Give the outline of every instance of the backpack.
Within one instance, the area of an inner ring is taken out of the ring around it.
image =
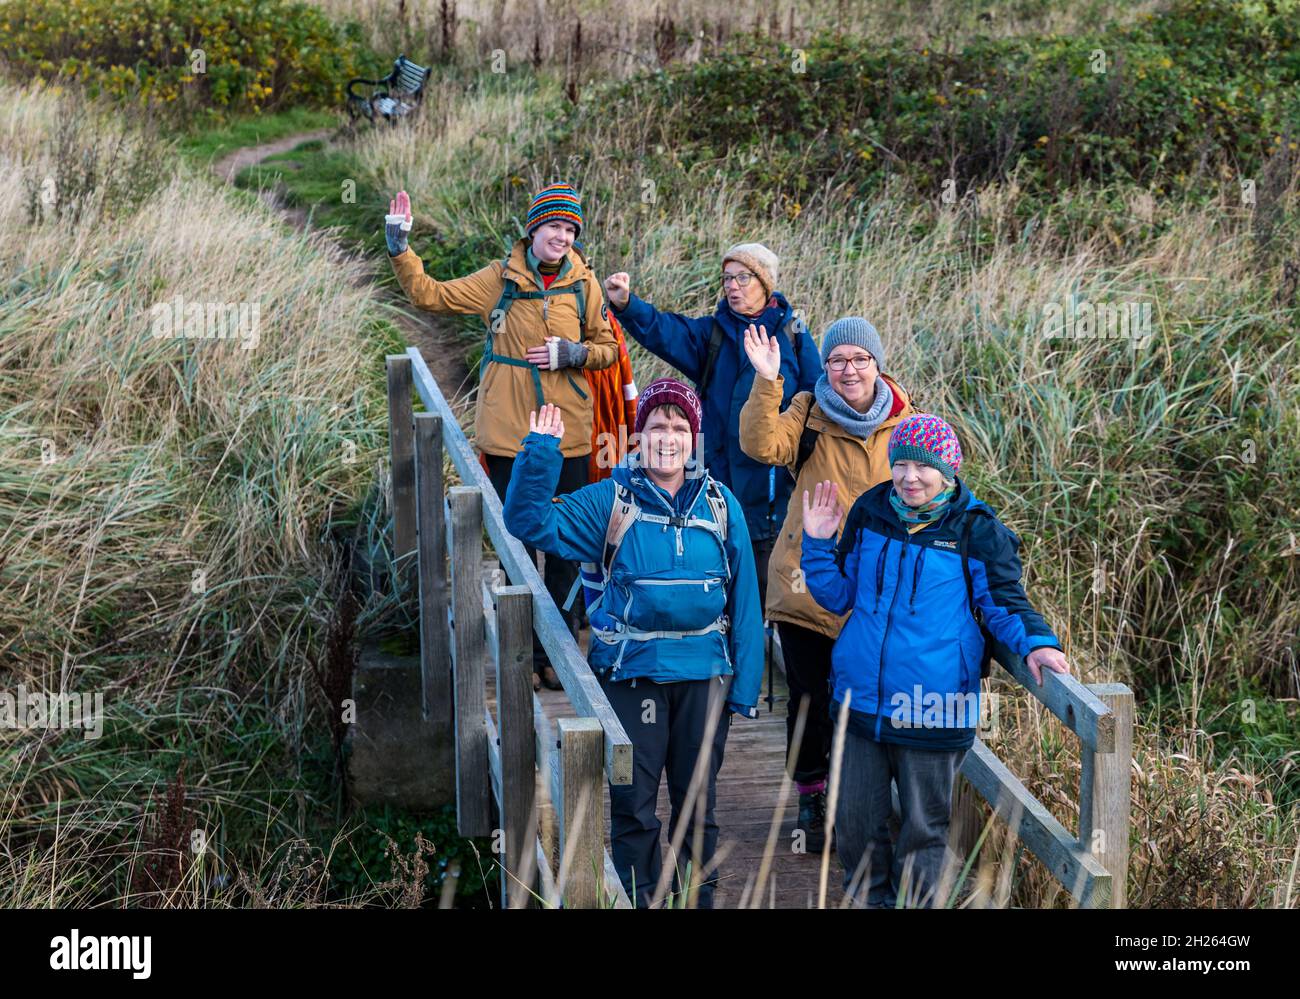
[[[504,269],[509,263],[508,255],[502,262],[503,272],[503,290],[496,306],[489,315],[483,354],[480,363],[480,383],[486,366],[490,363],[498,363],[529,369],[533,380],[537,407],[541,408],[545,403],[539,368],[524,359],[509,357],[495,353],[493,349],[494,332],[493,325],[498,322],[503,324],[514,300],[543,300],[544,311],[546,306],[546,300],[555,295],[568,294],[575,295],[580,328],[580,342],[587,341],[585,279],[559,288],[553,287],[537,291],[522,291],[513,279],[504,277]],[[588,396],[574,380],[572,374],[565,373],[573,389],[584,399]]]
[[[696,385],[696,393],[702,403],[726,334],[715,318],[707,347],[706,355],[700,378]],[[807,327],[803,320],[791,312],[786,321],[777,330],[774,336],[788,325],[794,325],[794,335],[791,340],[796,368],[798,367],[798,343],[800,335],[807,335]]]
[[[797,455],[793,471],[793,478],[797,482],[802,467],[811,456],[816,448],[819,430],[808,425],[808,420],[812,410],[812,403],[805,413],[803,427],[799,441]]]
[[[616,483],[600,564],[584,562],[562,609],[570,611],[580,586],[587,591],[588,616],[603,594],[622,543],[633,525],[639,520],[677,528],[696,527],[708,530],[713,533],[723,554],[726,582],[731,581],[731,569],[724,543],[728,535],[728,513],[725,498],[719,485],[711,476],[707,476],[704,487],[706,500],[713,518],[710,522],[698,518],[675,515],[646,513],[630,490],[621,484]]]

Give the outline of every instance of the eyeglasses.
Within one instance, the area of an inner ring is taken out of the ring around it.
[[[752,272],[740,272],[736,274],[724,274],[722,277],[722,284],[723,288],[727,287],[728,283],[733,281],[741,288],[747,287],[755,276]]]
[[[855,371],[865,371],[875,360],[871,354],[855,355],[851,358],[839,357],[832,358],[827,362],[827,366],[836,373],[842,373],[851,362]]]

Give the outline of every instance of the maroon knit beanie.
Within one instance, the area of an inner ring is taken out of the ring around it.
[[[634,432],[640,434],[651,411],[666,404],[674,404],[685,412],[693,438],[699,434],[701,419],[701,403],[695,392],[688,386],[672,378],[661,378],[652,382],[640,393],[635,420]]]

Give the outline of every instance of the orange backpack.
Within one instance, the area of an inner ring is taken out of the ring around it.
[[[583,369],[592,394],[593,411],[592,448],[589,465],[589,482],[594,483],[603,480],[626,455],[628,440],[635,422],[637,392],[623,330],[611,310],[607,316],[619,345],[619,358],[616,364],[597,370]]]

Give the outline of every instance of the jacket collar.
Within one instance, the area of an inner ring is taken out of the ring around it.
[[[619,484],[630,490],[644,509],[649,512],[662,513],[666,507],[672,512],[690,512],[705,493],[703,488],[708,473],[687,478],[677,495],[671,499],[659,487],[655,486],[641,467],[639,451],[628,454],[619,465],[611,470],[611,477]]]
[[[956,487],[954,495],[947,509],[939,520],[933,522],[930,527],[955,524],[972,509],[979,508],[991,511],[986,504],[975,496],[959,475],[956,478]],[[897,533],[904,533],[903,528],[888,499],[893,489],[892,480],[887,480],[863,495],[867,497],[863,508],[873,518],[881,521],[897,529]]]
[[[739,339],[743,331],[751,322],[758,323],[763,321],[761,317],[744,317],[732,310],[725,297],[719,299],[715,310],[714,317],[724,330]],[[791,311],[791,306],[782,293],[774,291],[763,308],[764,314],[774,309],[779,313],[776,323],[769,325],[769,332],[784,325]]]
[[[527,238],[520,238],[512,247],[504,266],[505,275],[513,280],[523,289],[544,290],[539,273],[530,266],[529,260],[531,243]],[[582,253],[575,247],[571,247],[561,264],[561,269],[550,287],[563,287],[584,279],[590,269]]]
[[[893,393],[893,403],[889,414],[876,431],[891,428],[900,422],[906,409],[910,406],[911,401],[908,392],[890,376],[882,373],[881,377],[888,383]],[[808,419],[809,424],[820,432],[833,436],[857,439],[838,423],[827,415],[816,401],[814,397]]]

